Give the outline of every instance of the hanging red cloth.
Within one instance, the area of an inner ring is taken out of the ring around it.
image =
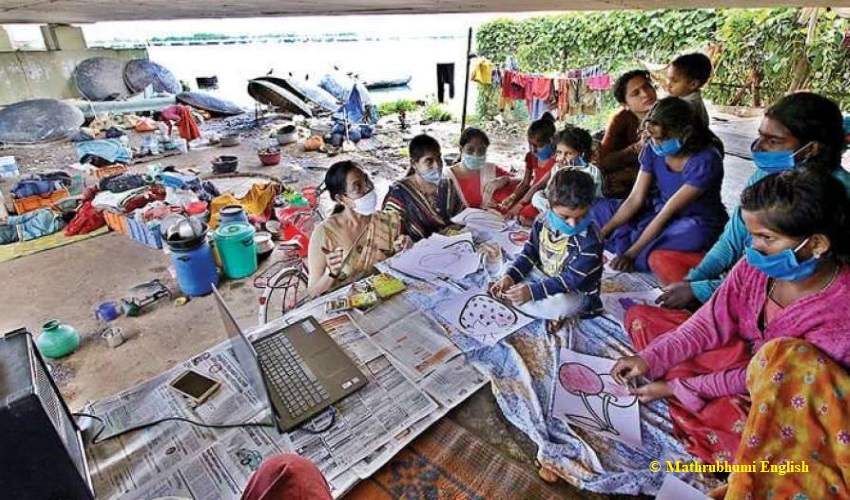
[[[178,127],[180,136],[188,142],[196,139],[200,137],[200,131],[198,125],[193,116],[190,109],[186,106],[178,106],[178,114],[179,118]]]

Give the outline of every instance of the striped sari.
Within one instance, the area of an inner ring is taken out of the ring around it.
[[[461,212],[465,207],[453,183],[448,179],[442,178],[438,186],[436,196],[430,199],[422,194],[415,186],[410,178],[405,178],[393,184],[390,188],[384,203],[384,210],[397,213],[402,217],[402,233],[408,235],[415,242],[428,237],[432,234],[442,230],[451,224],[451,218]]]
[[[358,280],[372,273],[375,265],[391,256],[394,252],[394,243],[401,233],[401,219],[398,214],[390,212],[379,212],[371,216],[369,222],[354,241],[352,246],[345,255],[336,286],[341,286]],[[322,228],[324,235],[323,246],[330,249],[339,248],[343,246],[339,237],[324,224]]]

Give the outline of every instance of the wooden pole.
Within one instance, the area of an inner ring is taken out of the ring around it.
[[[464,92],[462,113],[461,132],[466,128],[467,107],[468,99],[470,76],[470,65],[472,54],[472,42],[473,30],[470,26],[468,30],[468,42],[465,60],[466,60],[466,66],[464,86]]]

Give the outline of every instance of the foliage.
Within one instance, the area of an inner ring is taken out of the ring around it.
[[[409,112],[414,110],[418,107],[416,101],[405,99],[401,99],[384,103],[383,103],[378,106],[378,111],[380,116],[384,116],[402,111]]]
[[[454,118],[451,113],[438,103],[432,102],[425,108],[423,115],[423,119],[435,122],[445,122],[450,121]]]
[[[762,95],[767,104],[791,89],[807,88],[824,93],[846,105],[850,105],[850,94],[844,93],[843,84],[850,76],[850,61],[840,45],[843,34],[850,24],[831,12],[821,12],[812,46],[805,44],[807,26],[798,24],[800,9],[782,8],[753,10],[729,9],[622,11],[567,14],[529,18],[520,21],[504,18],[482,25],[476,35],[477,53],[499,64],[509,55],[513,55],[524,72],[550,72],[598,64],[613,77],[628,69],[643,67],[645,62],[665,64],[680,53],[721,45],[713,80],[706,88],[707,98],[724,105],[746,81],[754,64],[763,72]],[[498,112],[498,91],[479,87],[477,115],[491,117]],[[616,105],[608,92],[603,107],[612,110]]]

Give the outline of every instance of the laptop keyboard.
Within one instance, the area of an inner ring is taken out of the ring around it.
[[[277,391],[284,405],[292,418],[297,418],[303,415],[316,406],[329,399],[329,395],[322,384],[315,376],[295,349],[289,339],[283,335],[274,335],[258,342],[254,345],[267,377],[267,381],[273,390]]]

